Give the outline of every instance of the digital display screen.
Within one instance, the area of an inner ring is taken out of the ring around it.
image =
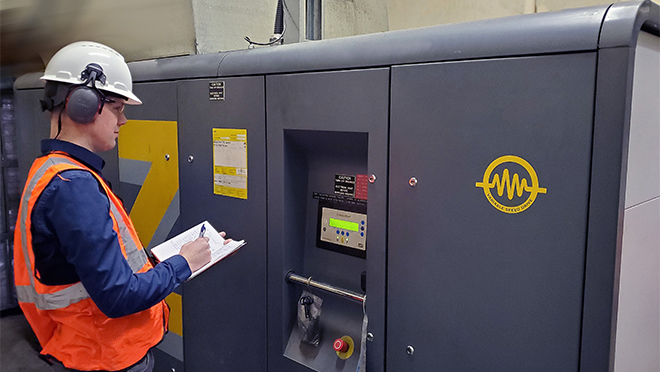
[[[330,218],[329,221],[329,226],[342,229],[358,232],[359,230],[359,224],[354,222],[346,221]]]

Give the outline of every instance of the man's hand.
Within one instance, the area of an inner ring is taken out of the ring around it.
[[[220,231],[222,232],[219,232],[219,235],[224,239],[226,237],[226,233],[224,231]],[[231,238],[227,238],[222,245],[227,244],[233,240]]]
[[[205,237],[201,237],[191,242],[184,244],[181,249],[179,254],[185,258],[190,268],[193,273],[211,261],[211,254],[209,242],[209,238]]]

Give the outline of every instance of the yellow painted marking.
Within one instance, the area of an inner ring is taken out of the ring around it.
[[[505,213],[513,214],[522,212],[531,206],[536,199],[538,194],[543,194],[547,193],[547,189],[539,186],[539,181],[536,172],[529,162],[520,157],[512,155],[506,155],[496,159],[489,165],[484,173],[482,182],[476,182],[474,186],[482,188],[487,199],[495,208]],[[521,182],[519,175],[515,172],[511,180],[508,168],[504,168],[501,179],[498,174],[494,174],[491,183],[490,178],[492,173],[498,165],[505,163],[514,163],[523,167],[528,174],[531,180],[531,185],[528,183],[527,178],[523,177]],[[492,187],[496,187],[498,197],[502,197],[506,188],[508,200],[512,200],[515,193],[519,198],[522,197],[524,192],[529,192],[528,198],[520,204],[516,206],[506,206],[497,201],[491,192]]]
[[[170,306],[170,310],[169,331],[170,331],[180,336],[183,336],[182,310],[182,296],[176,293],[172,293],[166,297],[165,302]]]
[[[148,246],[161,221],[179,188],[179,184],[177,128],[177,121],[168,121],[129,120],[121,129],[118,141],[118,150],[120,158],[151,162],[151,167],[131,210],[130,216],[145,246]],[[169,161],[165,156],[169,154]]]

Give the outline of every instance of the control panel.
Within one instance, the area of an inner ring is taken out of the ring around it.
[[[327,242],[362,251],[366,251],[366,227],[367,215],[360,213],[341,210],[325,207],[321,207],[321,220],[320,241]]]
[[[367,201],[348,196],[332,194],[326,194],[315,192],[313,197],[318,200],[318,217],[316,243],[317,247],[335,251],[341,253],[361,258],[366,258],[367,242]]]

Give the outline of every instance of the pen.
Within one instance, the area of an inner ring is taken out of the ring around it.
[[[199,238],[203,237],[206,229],[205,224],[204,225],[203,223],[200,231]]]

